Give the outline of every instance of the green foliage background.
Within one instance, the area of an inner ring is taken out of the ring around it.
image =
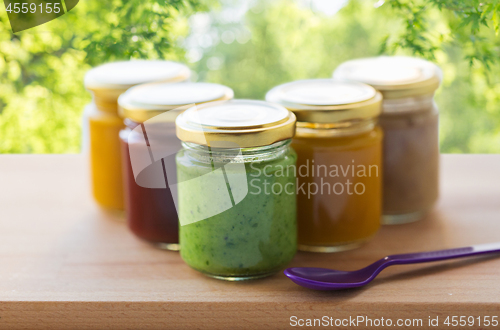
[[[182,60],[184,51],[176,45],[176,38],[189,32],[186,17],[193,12],[206,9],[198,0],[170,0],[168,4],[159,0],[82,0],[75,8],[59,18],[37,27],[13,35],[5,9],[0,12],[0,153],[75,153],[80,151],[81,137],[81,116],[83,108],[92,99],[83,86],[83,75],[91,66],[119,59],[142,58],[160,58]]]
[[[240,17],[234,13],[237,8],[241,9],[241,1],[231,0],[204,2],[197,1],[115,0],[105,2],[86,0],[64,16],[41,26],[13,35],[4,10],[0,18],[0,153],[66,153],[80,151],[81,113],[90,96],[82,87],[83,75],[93,65],[122,58],[164,58],[182,60],[187,52],[186,60],[197,73],[194,79],[222,83],[233,88],[238,98],[263,98],[268,89],[278,84],[297,79],[329,77],[337,65],[348,59],[381,54],[413,54],[435,60],[444,71],[443,85],[437,93],[436,99],[441,111],[441,152],[471,153],[500,153],[500,81],[498,19],[500,1],[494,0],[483,4],[479,1],[437,0],[415,1],[351,0],[333,17],[316,10],[305,0],[246,1],[247,12]]]

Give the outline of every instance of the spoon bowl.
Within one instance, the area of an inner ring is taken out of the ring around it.
[[[320,290],[330,290],[352,288],[362,286],[366,284],[370,280],[365,273],[358,271],[351,272],[334,270],[330,269],[322,268],[294,267],[296,268],[289,268],[285,270],[285,275],[297,284],[311,289]],[[325,286],[324,283],[332,283],[331,286]],[[335,283],[329,282],[333,278],[335,279]]]

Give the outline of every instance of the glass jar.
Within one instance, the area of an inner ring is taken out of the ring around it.
[[[335,252],[355,248],[375,235],[380,226],[382,195],[381,189],[382,133],[375,121],[380,113],[382,96],[371,87],[360,83],[336,82],[329,79],[315,79],[298,81],[278,86],[269,91],[266,96],[266,100],[284,105],[297,116],[297,130],[291,144],[298,154],[297,168],[298,184],[298,250],[314,252]]]
[[[296,154],[290,147],[290,140],[295,131],[295,116],[283,107],[260,101],[235,100],[224,102],[215,102],[189,109],[176,119],[178,137],[183,141],[183,148],[177,155],[178,186],[181,256],[189,266],[214,278],[236,281],[268,276],[282,269],[294,256],[297,246],[295,172]]]
[[[382,57],[355,60],[344,63],[333,73],[335,78],[352,80],[366,83],[371,85],[383,94],[383,112],[380,118],[380,124],[384,131],[384,179],[383,224],[398,224],[411,222],[421,219],[430,211],[437,201],[439,193],[439,164],[438,109],[433,99],[435,90],[440,86],[441,73],[438,67],[432,63],[420,59],[408,57]]]
[[[117,100],[118,96],[134,85],[156,81],[186,81],[190,75],[190,70],[184,65],[169,61],[154,61],[136,60],[110,63],[102,65],[90,70],[85,77],[85,86],[93,95],[93,105],[87,106],[84,115],[84,128],[88,127],[89,132],[84,132],[83,135],[88,137],[92,190],[94,198],[99,205],[107,209],[124,210],[123,186],[121,168],[121,153],[119,135],[119,131],[124,128],[123,119],[119,117]]]
[[[162,248],[170,250],[179,250],[178,237],[178,218],[176,208],[176,191],[171,191],[169,181],[175,180],[176,172],[175,155],[181,148],[181,141],[176,137],[175,126],[175,119],[184,109],[194,104],[218,100],[225,100],[233,98],[233,91],[228,87],[217,84],[185,82],[187,83],[155,83],[136,86],[121,95],[119,99],[120,113],[125,119],[126,128],[120,132],[120,136],[123,156],[122,161],[127,222],[130,229],[135,235]]]

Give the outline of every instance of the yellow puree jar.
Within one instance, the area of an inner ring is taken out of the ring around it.
[[[355,248],[373,236],[380,226],[382,195],[381,187],[382,173],[382,132],[375,122],[381,111],[382,95],[366,84],[347,82],[337,82],[330,79],[317,79],[297,81],[275,87],[267,93],[265,100],[283,105],[294,113],[297,118],[296,134],[292,141],[292,146],[298,154],[297,167],[298,246],[299,250],[315,252],[335,252]]]
[[[131,87],[142,83],[164,81],[173,82],[186,81],[190,75],[190,71],[186,66],[179,63],[168,61],[158,61],[135,60],[110,63],[102,65],[90,70],[85,77],[85,86],[93,95],[93,103],[86,107],[84,115],[84,126],[88,126],[89,150],[91,169],[92,192],[97,203],[101,206],[108,209],[123,210],[124,206],[119,131],[124,128],[123,119],[119,117],[117,100],[120,95]]]
[[[438,109],[433,98],[441,80],[441,71],[435,64],[418,58],[396,56],[392,57],[383,56],[379,57],[353,60],[343,63],[334,73],[334,78],[368,83],[383,94],[383,110],[380,120],[380,125],[384,131],[384,141],[383,224],[398,224],[412,222],[423,218],[432,208],[438,199],[439,191],[439,168]]]

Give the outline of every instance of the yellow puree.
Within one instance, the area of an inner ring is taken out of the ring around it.
[[[322,164],[331,169],[330,165],[343,166],[346,170],[348,165],[355,165],[355,174],[361,169],[358,165],[366,165],[366,177],[356,175],[352,177],[352,167],[345,177],[340,170],[340,177],[324,176],[324,170],[312,177],[310,169],[308,178],[298,174],[298,185],[304,184],[306,192],[309,183],[315,182],[318,186],[327,181],[332,187],[336,182],[345,183],[348,178],[352,182],[351,193],[355,183],[363,183],[367,190],[362,194],[354,194],[349,195],[344,188],[344,193],[337,195],[330,191],[329,195],[326,191],[309,196],[298,189],[298,241],[299,245],[318,247],[330,247],[362,242],[374,235],[380,227],[381,208],[382,202],[381,188],[382,170],[381,166],[382,146],[382,130],[377,127],[372,131],[358,135],[341,137],[312,137],[297,135],[292,141],[292,146],[298,154],[297,169],[309,159],[309,167]],[[378,177],[373,166],[370,178],[368,169],[370,165],[378,165]],[[357,187],[360,193],[361,185]]]
[[[95,200],[102,206],[108,208],[122,210],[124,206],[123,194],[120,145],[119,140],[119,131],[124,127],[123,120],[116,114],[112,112],[106,112],[95,109],[89,116],[90,148],[90,156],[92,176],[92,189]]]

